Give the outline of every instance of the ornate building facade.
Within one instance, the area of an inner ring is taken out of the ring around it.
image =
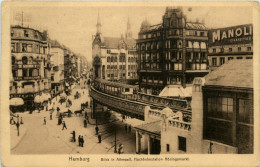
[[[180,8],[175,9],[173,8],[166,8],[166,11],[162,19],[162,24],[153,25],[152,26],[148,20],[143,21],[141,26],[137,43],[137,49],[139,64],[138,68],[139,76],[139,82],[141,90],[146,93],[153,94],[159,94],[162,89],[167,85],[171,84],[175,85],[177,84],[186,87],[186,84],[191,84],[195,76],[196,77],[204,77],[208,72],[208,61],[207,57],[208,47],[208,31],[203,23],[195,22],[189,22]]]
[[[64,79],[64,50],[62,46],[58,41],[54,40],[50,40],[50,46],[51,62],[52,66],[51,75],[51,84],[52,94],[54,94],[54,95],[63,91],[65,82]]]
[[[10,87],[10,98],[19,97],[24,100],[24,109],[27,110],[34,108],[34,97],[41,94],[43,92],[49,92],[51,87],[51,79],[50,72],[51,66],[50,62],[49,47],[47,41],[47,31],[41,32],[37,30],[31,28],[27,28],[19,26],[11,26],[11,67],[12,67]]]
[[[223,64],[228,61],[234,59],[252,59],[253,57],[253,25],[251,24],[245,24],[247,25],[242,25],[236,26],[217,29],[213,29],[209,31],[209,55],[208,53],[209,61],[209,67],[211,71],[215,69]]]
[[[118,80],[122,81],[137,80],[137,61],[136,44],[136,40],[132,38],[131,26],[128,18],[127,31],[125,37],[121,36],[121,38],[109,37],[103,37],[101,31],[101,24],[100,19],[98,16],[97,28],[97,32],[94,38],[92,45],[93,72],[95,78],[100,78],[110,80],[118,81]]]

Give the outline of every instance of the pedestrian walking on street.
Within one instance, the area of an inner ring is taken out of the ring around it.
[[[130,124],[128,130],[129,128],[129,132],[131,132],[131,126]]]
[[[80,148],[81,142],[81,137],[80,134],[78,138],[79,146]]]
[[[127,134],[127,124],[125,124],[125,131]]]
[[[63,121],[63,126],[62,130],[64,130],[65,127],[67,131],[67,129],[65,121]]]
[[[89,120],[88,115],[87,118],[86,118],[88,123],[90,123]]]
[[[121,143],[118,150],[119,155],[120,154],[124,153],[123,152],[123,145]]]
[[[84,139],[82,135],[81,137],[81,147],[85,146],[84,145]]]
[[[96,125],[95,131],[96,129],[96,135],[98,135],[99,129]]]
[[[13,124],[14,121],[12,116],[10,119],[10,124]]]
[[[87,112],[85,110],[85,118],[87,118]]]
[[[44,125],[46,125],[46,118],[44,116]]]
[[[99,132],[98,136],[98,140],[100,144],[101,142],[101,134]]]
[[[20,124],[23,124],[23,120],[21,116]]]
[[[75,142],[76,142],[76,136],[75,138],[76,133],[75,135],[75,130],[73,130],[72,135],[72,141]]]
[[[87,121],[88,120],[84,119],[84,128],[87,128]]]
[[[18,121],[17,121],[16,125],[17,129],[17,133],[18,131],[17,135],[19,136],[19,127],[20,125]]]
[[[50,113],[50,120],[52,120],[52,113]]]

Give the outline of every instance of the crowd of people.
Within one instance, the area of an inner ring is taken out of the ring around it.
[[[66,96],[61,97],[59,93],[56,98],[56,101],[52,99],[47,100],[49,101],[47,102],[51,104],[49,108],[47,103],[46,107],[46,111],[50,111],[50,121],[53,120],[53,114],[55,110],[54,108],[55,104],[55,102],[61,104],[66,103],[66,107],[68,107],[68,112],[62,112],[61,114],[61,108],[59,106],[55,107],[57,112],[57,118],[58,124],[56,125],[62,125],[61,131],[62,130],[67,130],[67,125],[64,119],[64,116],[68,115],[68,117],[71,117],[72,112],[69,108],[72,104],[72,101]],[[12,125],[16,125],[18,134],[19,137],[19,128],[21,124],[24,124],[22,117],[19,117],[19,115],[17,115],[17,121],[14,120],[14,116],[10,118],[10,124]],[[90,122],[87,111],[84,112],[84,120],[83,119],[84,128],[87,128],[90,123]],[[102,143],[102,136],[100,132],[99,133],[99,128],[97,125],[95,128],[98,143]],[[84,147],[84,139],[83,135],[79,134],[78,137],[78,146],[80,147]],[[124,148],[123,144],[119,144],[117,153],[121,154],[124,152],[123,149]],[[76,132],[74,129],[71,133],[72,135],[71,142],[76,142]],[[131,125],[125,124],[125,129],[126,133],[131,132]],[[84,111],[84,109],[89,107],[87,102],[81,104],[81,111],[83,111]],[[47,125],[47,120],[45,116],[43,118],[43,125]],[[76,99],[80,97],[80,93],[77,91],[75,94]],[[84,88],[86,84],[90,84],[85,81],[84,84]],[[124,115],[122,121],[124,121],[125,120],[125,116]],[[58,101],[57,97],[60,96],[59,100]],[[83,90],[83,94],[84,96],[84,92]],[[83,113],[81,112],[81,116]]]

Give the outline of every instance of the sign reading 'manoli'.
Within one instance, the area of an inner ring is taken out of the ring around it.
[[[243,25],[231,27],[224,28],[218,29],[214,29],[209,31],[209,46],[222,45],[237,44],[241,44],[252,43],[253,39],[253,25],[251,24],[246,24],[248,25]]]

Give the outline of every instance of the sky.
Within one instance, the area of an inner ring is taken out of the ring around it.
[[[75,53],[86,57],[91,63],[92,56],[91,52],[92,46],[92,38],[96,31],[96,26],[98,14],[99,12],[102,26],[102,35],[110,37],[119,37],[126,32],[127,20],[129,16],[134,39],[137,38],[141,24],[145,19],[149,20],[151,24],[158,24],[162,22],[162,17],[165,12],[166,7],[162,6],[158,7],[154,6],[148,7],[143,6],[129,7],[107,6],[109,7],[101,6],[94,6],[90,7],[88,6],[80,7],[82,6],[61,7],[57,6],[41,7],[32,6],[34,7],[19,7],[12,8],[11,15],[11,24],[21,24],[21,21],[16,20],[14,16],[16,16],[23,11],[25,20],[24,25],[41,30],[47,29],[50,38],[57,40],[71,49]],[[225,27],[244,24],[253,23],[252,16],[252,7],[235,6],[221,7],[192,7],[190,12],[187,7],[183,7],[184,13],[186,14],[189,21],[194,21],[198,18],[199,22],[203,20],[208,28],[216,28]]]

